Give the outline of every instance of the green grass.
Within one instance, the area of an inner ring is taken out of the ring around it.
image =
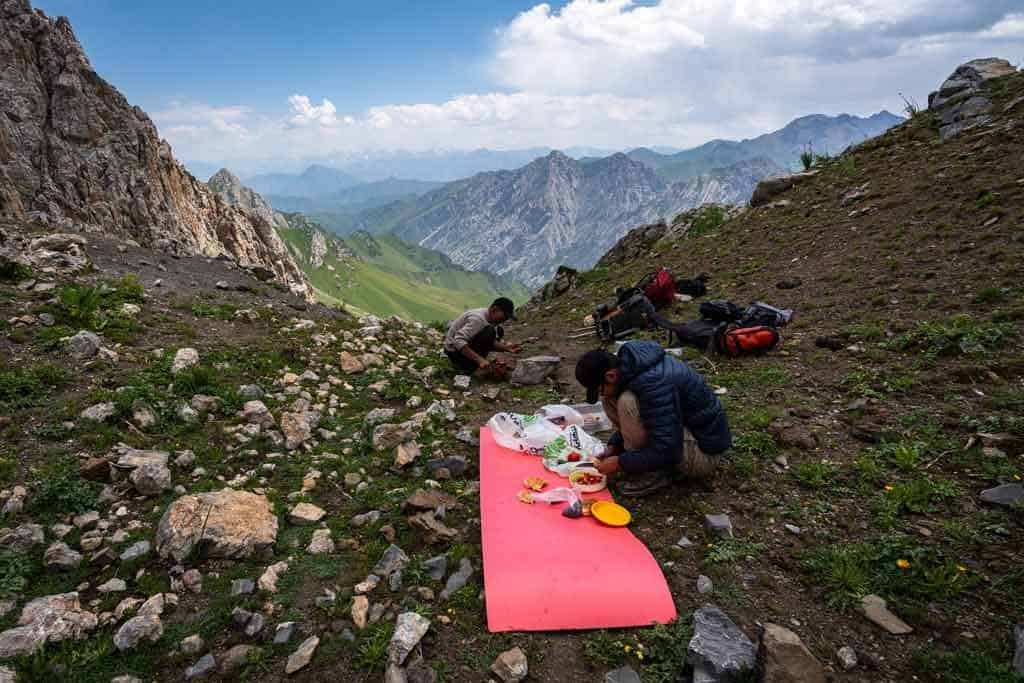
[[[1020,683],[1024,678],[1016,674],[1009,663],[1013,656],[1008,647],[1001,647],[993,643],[980,643],[971,647],[962,647],[953,652],[937,653],[929,652],[923,653],[917,657],[917,665],[920,673],[924,675],[924,680],[934,683]]]
[[[603,671],[628,664],[639,671],[643,681],[653,683],[673,683],[683,678],[684,658],[679,654],[685,652],[692,634],[690,615],[681,615],[672,623],[636,630],[611,632],[604,630],[594,632],[586,636],[583,643],[583,658],[591,668]]]
[[[729,563],[750,556],[756,556],[765,549],[765,544],[743,539],[732,538],[721,540],[713,544],[706,554],[704,560],[707,564],[718,564]]]
[[[52,516],[60,514],[79,513],[94,509],[97,503],[100,486],[93,482],[86,481],[79,476],[76,462],[72,458],[54,461],[44,469],[29,501],[29,505],[32,511],[43,516]]]
[[[61,366],[50,363],[38,363],[25,366],[6,367],[0,366],[0,407],[13,408],[23,408],[38,405],[50,392],[63,386],[70,381],[70,374]]]
[[[812,489],[818,489],[822,488],[828,484],[835,478],[839,471],[838,466],[828,462],[803,462],[794,467],[793,472],[793,476],[802,486]]]
[[[1009,325],[1004,323],[980,323],[968,314],[960,314],[952,317],[946,322],[924,322],[919,324],[916,329],[897,338],[896,342],[899,347],[906,350],[917,349],[924,351],[929,357],[967,355],[982,355],[990,351],[994,351],[1006,346],[1013,336],[1013,332]]]

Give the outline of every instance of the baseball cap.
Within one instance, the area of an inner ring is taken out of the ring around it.
[[[612,354],[603,350],[594,350],[588,352],[581,357],[576,366],[575,375],[578,382],[585,387],[587,391],[586,398],[587,402],[592,404],[597,402],[599,397],[599,390],[604,381],[604,376],[607,371],[615,367],[617,358]]]
[[[509,298],[503,297],[496,298],[491,305],[499,308],[505,314],[505,318],[509,320],[516,320],[514,313],[514,304]]]

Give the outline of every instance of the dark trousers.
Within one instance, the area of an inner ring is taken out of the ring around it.
[[[488,325],[471,340],[468,345],[473,351],[482,357],[486,358],[489,353],[494,350],[494,346],[496,342],[496,334],[494,326]],[[471,374],[476,371],[477,367],[476,363],[459,351],[452,352],[446,350],[446,354],[456,368],[460,371],[466,374]]]

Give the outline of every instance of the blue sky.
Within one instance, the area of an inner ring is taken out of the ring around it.
[[[590,146],[619,150],[641,145],[688,147],[716,138],[741,138],[768,132],[805,113],[868,115],[884,108],[899,112],[902,92],[922,103],[957,65],[975,57],[1000,56],[1019,64],[1024,58],[1024,8],[1019,0],[597,0],[570,0],[555,4],[487,0],[353,3],[313,2],[296,6],[277,1],[35,0],[50,15],[68,15],[96,70],[147,111],[180,158],[248,168],[299,164],[307,160],[405,150]]]

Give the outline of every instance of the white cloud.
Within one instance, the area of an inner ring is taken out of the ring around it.
[[[292,158],[357,150],[591,145],[616,148],[644,145],[691,146],[715,137],[741,137],[760,134],[805,113],[871,113],[883,108],[900,108],[900,91],[922,101],[958,63],[980,56],[1024,57],[1024,18],[1017,0],[731,0],[573,0],[559,9],[540,3],[496,29],[494,51],[483,60],[494,85],[491,92],[463,94],[434,102],[384,104],[341,114],[327,92],[318,105],[306,94],[288,96],[288,114],[277,119],[257,116],[244,107],[175,106],[153,117],[184,158],[227,160],[254,156]]]

